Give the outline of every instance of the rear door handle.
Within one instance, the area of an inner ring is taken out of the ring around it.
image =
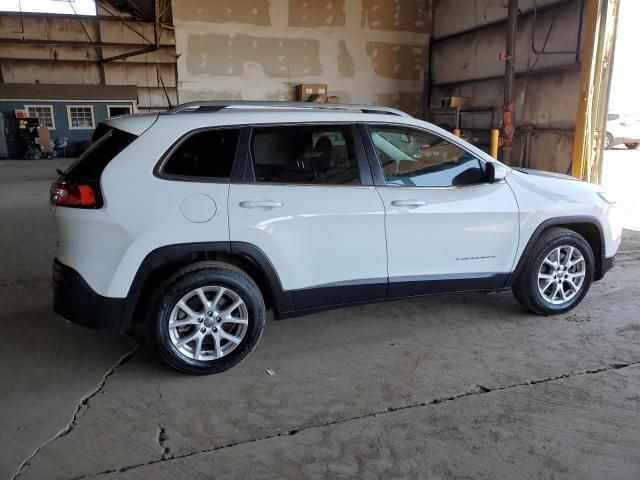
[[[265,210],[269,210],[275,208],[283,207],[283,203],[269,200],[253,200],[251,201],[243,201],[239,203],[240,208],[254,209]]]
[[[413,199],[402,199],[400,200],[395,200],[391,201],[391,205],[399,207],[410,208],[415,208],[426,205],[426,202],[424,201]]]

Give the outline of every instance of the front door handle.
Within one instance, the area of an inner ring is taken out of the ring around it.
[[[275,208],[283,207],[283,203],[269,200],[254,200],[250,201],[243,201],[238,204],[242,208],[264,210],[269,210]]]
[[[413,199],[402,199],[400,200],[395,200],[391,201],[391,205],[398,207],[411,208],[415,208],[426,205],[426,202],[424,201]]]

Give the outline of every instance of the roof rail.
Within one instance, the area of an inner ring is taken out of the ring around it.
[[[303,102],[265,101],[233,101],[218,100],[214,101],[198,101],[181,104],[165,112],[171,115],[181,113],[204,112],[215,112],[224,109],[244,108],[285,109],[333,110],[340,111],[358,111],[363,113],[384,114],[411,117],[410,115],[400,110],[389,107],[370,105],[327,103]]]

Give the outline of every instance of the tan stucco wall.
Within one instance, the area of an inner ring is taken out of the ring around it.
[[[209,2],[198,0],[174,0],[173,9],[178,58],[178,89],[181,102],[208,99],[294,100],[294,85],[301,83],[328,83],[329,95],[339,95],[343,102],[384,104],[399,107],[416,114],[421,111],[423,78],[428,50],[431,2],[426,0],[217,0]]]

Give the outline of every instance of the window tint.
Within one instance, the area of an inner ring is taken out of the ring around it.
[[[170,175],[197,177],[220,178],[229,178],[230,176],[240,133],[240,129],[225,129],[221,130],[212,130],[195,133],[182,142],[172,154],[163,167],[163,172]]]
[[[426,132],[403,130],[388,128],[368,127],[371,137],[385,176],[386,184],[391,185],[418,186],[455,186],[475,184],[484,182],[484,176],[480,161],[472,155],[461,148],[437,136]]]
[[[360,180],[358,166],[351,131],[348,126],[284,126],[276,127],[254,128],[251,149],[254,162],[256,181],[261,182],[304,184],[359,184]]]
[[[98,181],[104,169],[109,162],[138,137],[136,135],[101,124],[95,131],[92,144],[64,174],[64,178],[69,181]]]

